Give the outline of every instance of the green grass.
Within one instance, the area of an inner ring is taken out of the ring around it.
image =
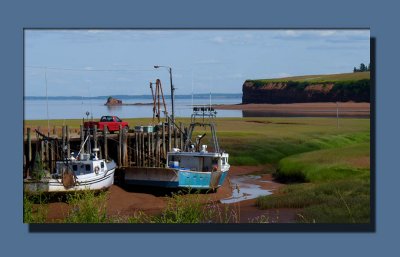
[[[355,145],[330,149],[319,150],[296,155],[293,155],[283,159],[279,163],[277,176],[280,180],[285,181],[296,178],[301,182],[308,182],[329,181],[334,180],[369,176],[369,167],[370,147],[369,143],[361,143]]]
[[[99,194],[93,191],[83,191],[81,192],[77,192],[67,195],[67,203],[71,206],[71,210],[68,214],[67,218],[65,219],[65,223],[107,223],[111,221],[107,218],[106,205],[108,192],[102,192]]]
[[[360,178],[350,178],[338,180],[333,180],[328,182],[297,184],[289,185],[281,190],[278,194],[260,197],[257,200],[256,204],[260,209],[279,208],[297,208],[302,209],[301,213],[298,217],[298,222],[313,223],[370,223],[370,191],[369,189],[370,181],[368,177]]]
[[[205,223],[239,223],[240,218],[240,214],[237,206],[230,206],[226,205],[222,207],[216,203],[211,201],[205,201],[196,193],[191,193],[187,194],[177,193],[168,199],[167,207],[163,210],[161,214],[157,216],[148,215],[141,211],[138,212],[134,215],[128,218],[128,223],[151,223],[174,224]]]
[[[45,223],[48,211],[47,205],[46,204],[47,200],[45,196],[42,194],[38,194],[34,195],[24,195],[23,202],[23,222],[26,223],[30,224],[37,223]]]
[[[280,78],[264,79],[248,80],[246,81],[257,83],[263,83],[261,84],[270,83],[286,83],[290,81],[297,82],[320,83],[332,83],[346,81],[354,81],[366,79],[370,79],[370,72],[357,72],[355,73],[330,74],[326,75],[312,75],[296,76]]]

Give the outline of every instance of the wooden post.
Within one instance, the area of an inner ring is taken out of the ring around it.
[[[155,146],[156,150],[155,148],[156,154],[156,166],[159,167],[160,165],[160,138],[158,130],[156,133],[156,148]]]
[[[66,127],[64,126],[62,126],[62,136],[61,134],[62,140],[62,160],[65,157],[64,154],[66,150]]]
[[[173,124],[173,128],[174,140],[173,147],[176,148],[177,148],[177,130],[175,126]]]
[[[138,166],[141,166],[141,132],[138,132],[137,136],[138,136],[137,144],[136,149],[137,147],[138,162]]]
[[[84,129],[83,125],[80,125],[80,150],[83,150],[84,138]]]
[[[128,130],[127,132],[124,128],[123,131],[123,143],[122,147],[123,157],[123,166],[127,167],[128,165],[129,167],[128,160],[129,162],[128,157]]]
[[[54,124],[53,129],[53,135],[56,136],[56,126]]]
[[[180,145],[179,147],[182,151],[183,147],[183,133],[182,126],[182,122],[180,122],[180,128],[179,132],[180,136],[179,139],[180,137],[179,143],[180,141]]]
[[[28,153],[27,152],[28,159],[27,157],[28,161],[28,165],[30,165],[32,158],[32,153],[31,136],[31,128],[28,127],[27,130],[27,141]]]
[[[30,170],[32,166],[32,147],[31,132],[31,128],[27,128],[26,131],[27,135],[28,151],[28,160],[27,164],[28,168],[25,170],[27,171],[26,175],[29,179],[29,176]]]
[[[70,126],[66,125],[66,136],[67,152],[67,158],[68,158],[72,157],[70,155],[70,138],[69,127]]]
[[[43,163],[45,159],[44,160],[45,149],[44,145],[44,141],[40,141],[41,144],[40,149],[40,158]]]
[[[162,126],[162,154],[163,158],[164,158],[166,150],[165,137],[165,124],[163,121]]]
[[[171,150],[171,132],[172,134],[171,127],[171,122],[169,116],[168,118],[168,147],[167,152],[170,152]]]
[[[145,134],[146,133],[142,132],[142,142],[141,140],[142,144],[141,148],[142,158],[142,166],[145,167],[146,156],[145,155]]]
[[[138,147],[139,145],[139,141],[138,134],[139,133],[135,132],[135,166],[139,166],[139,149],[138,151],[139,147]]]
[[[107,132],[108,130],[107,125],[104,125],[103,132],[104,148],[104,157],[107,161],[108,157],[108,147]]]
[[[147,134],[147,167],[150,167],[151,165],[151,134],[149,131]]]
[[[46,165],[48,165],[47,167],[49,170],[50,166],[50,162],[49,149],[49,144],[48,140],[45,144],[45,160],[48,164]]]
[[[91,149],[90,150],[91,142],[91,137],[90,132],[91,128],[86,128],[86,131],[85,136],[88,137],[88,140],[86,145],[87,153],[90,153]]]
[[[56,151],[55,145],[55,141],[51,141],[53,142],[50,142],[50,149],[51,147],[50,154],[50,172],[51,174],[54,168],[55,162],[55,149]]]
[[[94,144],[94,148],[97,148],[98,146],[98,138],[97,134],[98,130],[97,125],[94,126],[93,138]]]
[[[122,145],[122,125],[119,125],[119,141],[117,153],[118,155],[118,166],[121,166],[122,165],[121,160],[122,162],[122,151],[121,153]]]

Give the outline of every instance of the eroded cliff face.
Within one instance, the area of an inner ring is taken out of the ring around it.
[[[283,103],[293,103],[316,102],[334,102],[339,101],[344,102],[348,101],[361,102],[370,102],[370,92],[369,79],[368,81],[356,82],[354,84],[348,83],[325,83],[313,84],[289,82],[281,82],[267,83],[262,85],[258,85],[251,81],[245,81],[242,91],[243,91],[242,103],[270,103],[274,104]]]

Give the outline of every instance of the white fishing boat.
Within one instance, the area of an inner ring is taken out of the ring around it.
[[[30,178],[24,179],[24,191],[28,193],[35,193],[42,192],[46,193],[57,192],[71,192],[83,190],[103,190],[109,188],[114,182],[114,176],[116,165],[113,160],[99,159],[98,156],[99,148],[93,148],[91,153],[84,153],[83,151],[85,143],[87,142],[90,136],[88,135],[80,150],[75,157],[73,153],[69,158],[64,158],[64,160],[56,162],[55,171],[54,173],[44,172],[44,175],[40,179]]]

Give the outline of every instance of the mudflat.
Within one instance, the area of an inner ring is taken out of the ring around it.
[[[338,111],[339,116],[354,117],[370,117],[370,103],[363,102],[359,103],[353,102],[327,102],[325,103],[302,103],[280,104],[244,104],[222,105],[214,105],[214,109],[227,110],[242,110],[244,117],[259,116],[295,116],[328,117],[336,116]]]
[[[129,216],[133,216],[135,212],[142,211],[147,214],[152,215],[157,215],[161,213],[164,208],[166,208],[169,196],[162,194],[165,190],[157,188],[152,188],[137,190],[133,187],[127,188],[117,185],[112,185],[108,191],[107,206],[107,215],[115,217],[120,217],[122,221]],[[271,174],[261,174],[264,166],[232,166],[229,173],[228,177],[216,193],[200,194],[199,197],[205,203],[214,202],[222,207],[220,200],[231,197],[236,186],[230,182],[238,177],[253,174],[259,174],[258,179],[252,180],[248,183],[253,183],[263,189],[273,192],[284,185],[273,181]],[[255,206],[256,199],[250,199],[228,204],[239,211],[240,224],[258,220],[260,217],[267,218],[269,222],[294,222],[297,210],[291,209],[260,210]],[[71,207],[66,202],[54,202],[48,204],[47,222],[58,222],[66,218]]]

